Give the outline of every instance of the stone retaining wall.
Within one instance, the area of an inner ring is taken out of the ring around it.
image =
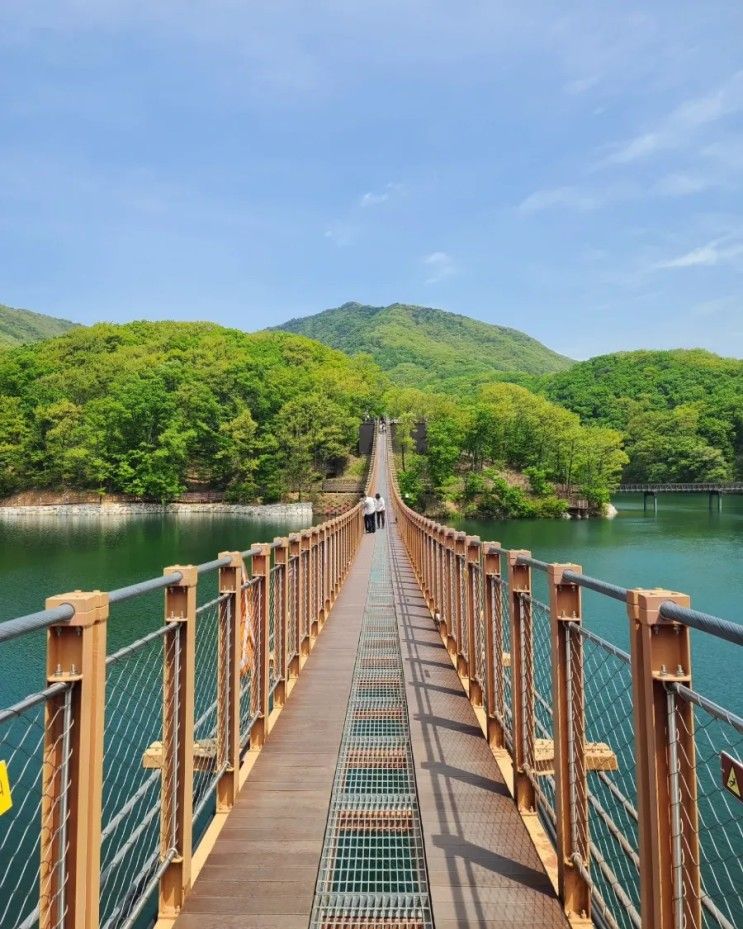
[[[310,524],[313,516],[313,507],[311,502],[252,505],[232,503],[173,503],[169,504],[122,502],[79,503],[15,506],[0,507],[0,518],[44,515],[49,516],[90,516],[103,517],[141,515],[156,515],[169,514],[192,516],[232,515],[261,520],[293,520]]]

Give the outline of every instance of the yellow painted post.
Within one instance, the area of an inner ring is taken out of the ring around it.
[[[580,587],[564,580],[564,571],[582,573],[582,566],[574,564],[550,564],[548,574],[551,627],[551,654],[552,658],[556,833],[559,895],[567,915],[590,919],[591,889],[576,864],[576,856],[584,870],[588,871],[590,855],[587,769],[585,759],[586,727],[585,720],[583,638],[572,626],[579,626],[582,621]]]
[[[175,855],[160,878],[159,899],[159,916],[165,918],[178,916],[191,884],[195,669],[197,568],[177,565],[164,568],[164,575],[181,573],[181,581],[165,589],[165,623],[173,629],[166,634],[164,642],[163,694],[163,731],[161,777],[161,830],[160,851],[162,860],[173,851]]]
[[[218,650],[218,684],[217,725],[219,752],[218,762],[220,767],[225,764],[226,768],[217,785],[217,812],[227,812],[233,807],[239,791],[240,747],[240,673],[241,655],[242,593],[243,561],[240,552],[220,552],[219,558],[230,558],[230,564],[219,569],[218,588],[220,596],[226,597],[219,603]]]
[[[657,929],[676,929],[678,925],[702,926],[694,724],[691,706],[686,700],[676,700],[666,686],[675,682],[691,687],[691,648],[689,627],[661,618],[659,610],[662,603],[669,602],[685,607],[691,605],[688,596],[672,591],[635,589],[628,592],[627,603],[629,617],[635,739],[640,869],[641,920],[643,925]],[[673,821],[673,812],[679,799],[682,805],[683,836]],[[677,731],[677,741],[672,745],[669,738],[669,722]],[[671,778],[679,780],[677,792],[671,789]],[[676,770],[669,759],[672,749],[676,756]]]
[[[251,750],[261,750],[268,735],[269,717],[269,674],[270,670],[269,655],[269,613],[270,547],[267,543],[254,546],[259,552],[252,557],[252,575],[257,578],[258,602],[259,602],[257,619],[258,637],[256,652],[255,671],[258,675],[258,704],[256,708],[258,715],[251,732],[250,743]]]
[[[482,589],[478,598],[477,585],[481,584],[480,562],[481,544],[479,537],[475,536],[468,536],[466,540],[466,567],[465,571],[466,591],[466,620],[468,629],[467,642],[468,649],[467,660],[467,672],[469,680],[469,698],[472,705],[477,707],[482,706],[483,698],[483,682],[478,679],[477,640],[477,630],[482,628],[483,618],[480,611],[480,605],[482,601]],[[482,637],[482,646],[485,647],[484,637]]]
[[[535,810],[535,798],[534,789],[526,773],[526,767],[530,765],[535,727],[535,702],[533,672],[533,643],[530,605],[522,600],[520,594],[531,594],[531,569],[529,565],[519,563],[519,557],[531,558],[531,552],[524,550],[510,550],[508,554],[509,586],[510,593],[511,657],[513,712],[514,778],[515,799],[518,808],[522,813]]]
[[[492,749],[501,749],[505,745],[503,724],[504,710],[503,645],[503,621],[500,585],[501,576],[499,543],[485,543],[483,562],[485,609],[486,685],[488,740]]]
[[[67,929],[99,929],[100,866],[106,670],[106,630],[108,615],[108,595],[99,591],[87,592],[76,591],[48,598],[45,606],[50,609],[69,603],[75,610],[74,617],[67,622],[50,627],[47,636],[47,684],[68,683],[72,689],[50,698],[46,703],[43,765],[42,770],[42,813],[40,843],[39,927],[52,929],[62,925]],[[62,813],[66,802],[67,816]]]
[[[284,706],[286,698],[286,685],[289,675],[287,655],[288,627],[288,597],[289,593],[288,578],[289,544],[287,538],[275,538],[274,559],[275,565],[278,569],[275,576],[274,597],[274,613],[275,665],[278,683],[274,692],[274,706]]]

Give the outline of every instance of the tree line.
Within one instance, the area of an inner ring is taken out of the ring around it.
[[[60,338],[0,352],[0,495],[30,488],[70,488],[117,492],[165,502],[189,488],[223,489],[230,499],[274,501],[292,491],[300,494],[324,473],[342,468],[356,440],[359,421],[379,400],[382,378],[373,362],[358,361],[304,338],[283,333],[248,334],[204,323],[138,322],[125,325],[104,324],[73,330]]]
[[[400,421],[397,426],[404,464],[401,477],[402,489],[416,505],[451,502],[471,515],[516,516],[556,516],[566,509],[565,499],[573,495],[584,497],[597,507],[607,502],[627,462],[620,431],[603,426],[584,426],[577,415],[519,385],[508,383],[497,383],[485,386],[472,396],[455,399],[443,394],[432,394],[412,388],[393,388],[385,395],[385,407]],[[415,455],[411,432],[414,422],[421,417],[427,421],[427,449],[422,455]]]
[[[49,341],[0,350],[0,496],[27,489],[76,489],[129,494],[146,499],[169,500],[187,489],[218,489],[234,500],[268,502],[308,492],[324,475],[341,472],[356,444],[359,424],[366,414],[386,412],[401,419],[400,434],[408,457],[402,478],[412,499],[484,514],[559,515],[570,495],[585,497],[598,508],[621,481],[721,481],[743,476],[743,363],[702,352],[637,352],[606,356],[572,366],[569,370],[520,384],[494,380],[456,391],[394,386],[369,355],[349,356],[304,337],[280,331],[249,334],[206,323],[142,322],[75,329]],[[407,448],[413,421],[428,421],[428,451],[421,457]]]

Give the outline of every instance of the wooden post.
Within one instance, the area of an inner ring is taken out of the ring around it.
[[[161,855],[163,859],[173,847],[177,853],[160,878],[159,899],[159,916],[165,918],[177,917],[191,885],[195,669],[197,568],[177,565],[164,568],[164,575],[180,572],[181,579],[178,584],[165,589],[165,624],[173,627],[164,640],[163,698],[163,734],[161,776]]]
[[[42,788],[40,851],[39,925],[43,929],[99,929],[100,868],[106,667],[106,630],[108,615],[108,595],[99,591],[87,592],[76,591],[48,598],[45,603],[48,610],[68,603],[76,610],[73,618],[67,622],[50,627],[47,634],[47,684],[68,683],[72,688],[46,701]]]
[[[446,542],[446,528],[440,525],[437,532],[438,558],[439,563],[438,568],[437,600],[436,605],[437,617],[440,634],[442,627],[442,621],[444,620],[446,599],[445,594],[446,589],[445,581],[447,565]]]
[[[453,613],[455,601],[455,566],[454,543],[455,530],[447,528],[444,534],[445,555],[444,568],[444,586],[445,594],[443,604],[444,611],[440,631],[444,643],[450,655],[456,655],[455,620]]]
[[[548,574],[551,627],[551,653],[552,657],[556,830],[559,895],[567,915],[590,918],[591,888],[578,871],[574,856],[578,856],[587,871],[590,855],[587,769],[585,759],[586,728],[585,721],[583,639],[569,624],[581,625],[581,587],[563,580],[564,571],[582,573],[582,566],[574,564],[550,564]]]
[[[239,791],[240,747],[240,672],[241,656],[242,592],[243,562],[240,552],[220,552],[219,558],[230,558],[230,564],[219,569],[218,587],[220,596],[227,596],[219,604],[218,649],[218,680],[217,731],[220,735],[219,741],[223,756],[218,762],[226,764],[226,770],[220,777],[217,787],[217,812],[228,812],[233,806]]]
[[[511,658],[513,713],[514,775],[514,788],[517,807],[523,813],[535,810],[535,796],[533,787],[525,771],[525,766],[530,763],[529,741],[533,742],[535,723],[535,700],[533,680],[533,644],[530,606],[523,604],[519,593],[531,594],[531,566],[517,563],[520,557],[531,557],[531,552],[524,550],[510,550],[508,554],[509,588],[510,592]]]
[[[328,524],[328,535],[327,539],[328,551],[328,596],[327,611],[329,612],[335,600],[337,591],[336,550],[337,544],[338,522],[337,518],[332,518]]]
[[[301,548],[301,537],[297,534],[289,534],[289,555],[293,562],[293,569],[295,573],[295,580],[292,588],[289,593],[292,598],[292,621],[294,628],[294,641],[297,654],[289,661],[289,676],[298,677],[300,669],[300,656],[302,652],[302,633],[301,616],[303,599],[302,575],[300,554]]]
[[[261,750],[268,735],[269,717],[269,613],[270,547],[267,543],[254,546],[260,552],[252,556],[252,576],[259,578],[257,582],[259,595],[259,611],[257,619],[258,639],[256,646],[255,672],[258,676],[258,704],[256,708],[258,715],[251,732],[250,743],[251,750]]]
[[[679,682],[691,687],[691,652],[689,627],[662,618],[658,610],[664,601],[687,607],[691,604],[687,595],[669,591],[637,589],[628,591],[627,603],[630,631],[639,833],[641,924],[658,929],[675,929],[678,925],[697,926],[702,925],[697,796],[693,714],[688,701],[675,701],[673,721],[677,731],[675,772],[668,761],[672,747],[669,738],[669,707],[674,701],[665,684]],[[683,837],[673,823],[673,811],[679,798],[682,804]],[[678,773],[678,787],[675,796],[670,783]],[[680,911],[675,913],[674,897]]]
[[[482,627],[483,618],[480,608],[481,598],[477,597],[476,585],[482,581],[479,569],[481,545],[479,537],[475,536],[468,536],[466,540],[466,569],[465,573],[466,589],[466,620],[468,628],[467,671],[469,679],[469,699],[473,706],[482,706],[483,685],[478,676],[477,643],[477,629]]]
[[[287,646],[288,636],[288,597],[289,593],[288,578],[289,544],[287,538],[275,538],[274,562],[278,569],[275,576],[274,597],[274,615],[275,667],[278,681],[274,694],[274,706],[284,706],[286,698],[286,684],[289,675],[287,658],[288,654]]]
[[[320,606],[321,600],[319,558],[319,527],[311,527],[310,532],[310,564],[311,582],[310,586],[311,594],[310,625],[310,632],[311,646],[313,647],[320,630],[321,611]]]
[[[483,564],[485,607],[486,688],[488,740],[492,749],[502,749],[505,745],[503,721],[504,717],[503,636],[503,626],[502,603],[500,585],[501,575],[499,543],[485,543]]]
[[[311,567],[311,536],[309,530],[303,530],[300,534],[300,596],[301,607],[300,611],[301,619],[300,654],[303,660],[308,656],[311,650]]]
[[[315,556],[316,604],[317,632],[318,636],[324,624],[325,618],[324,599],[325,595],[324,588],[324,562],[325,530],[325,526],[314,527],[315,537]]]
[[[468,674],[467,660],[463,652],[464,642],[463,643],[466,617],[466,534],[462,532],[456,532],[454,541],[455,561],[455,627],[457,672],[461,678],[466,678]]]
[[[428,528],[428,546],[429,558],[428,562],[429,580],[429,608],[432,615],[435,615],[437,608],[437,573],[436,569],[437,561],[438,533],[438,527],[436,523],[430,522]]]

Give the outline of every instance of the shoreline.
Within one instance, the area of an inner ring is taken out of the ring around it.
[[[95,503],[59,503],[0,506],[0,519],[20,519],[31,516],[77,517],[82,516],[101,518],[122,518],[145,515],[208,516],[234,515],[257,520],[293,520],[312,523],[313,515],[313,506],[311,502],[301,502],[266,504],[245,504],[218,502],[192,503],[188,502],[175,502],[166,504],[139,502],[116,502]]]

